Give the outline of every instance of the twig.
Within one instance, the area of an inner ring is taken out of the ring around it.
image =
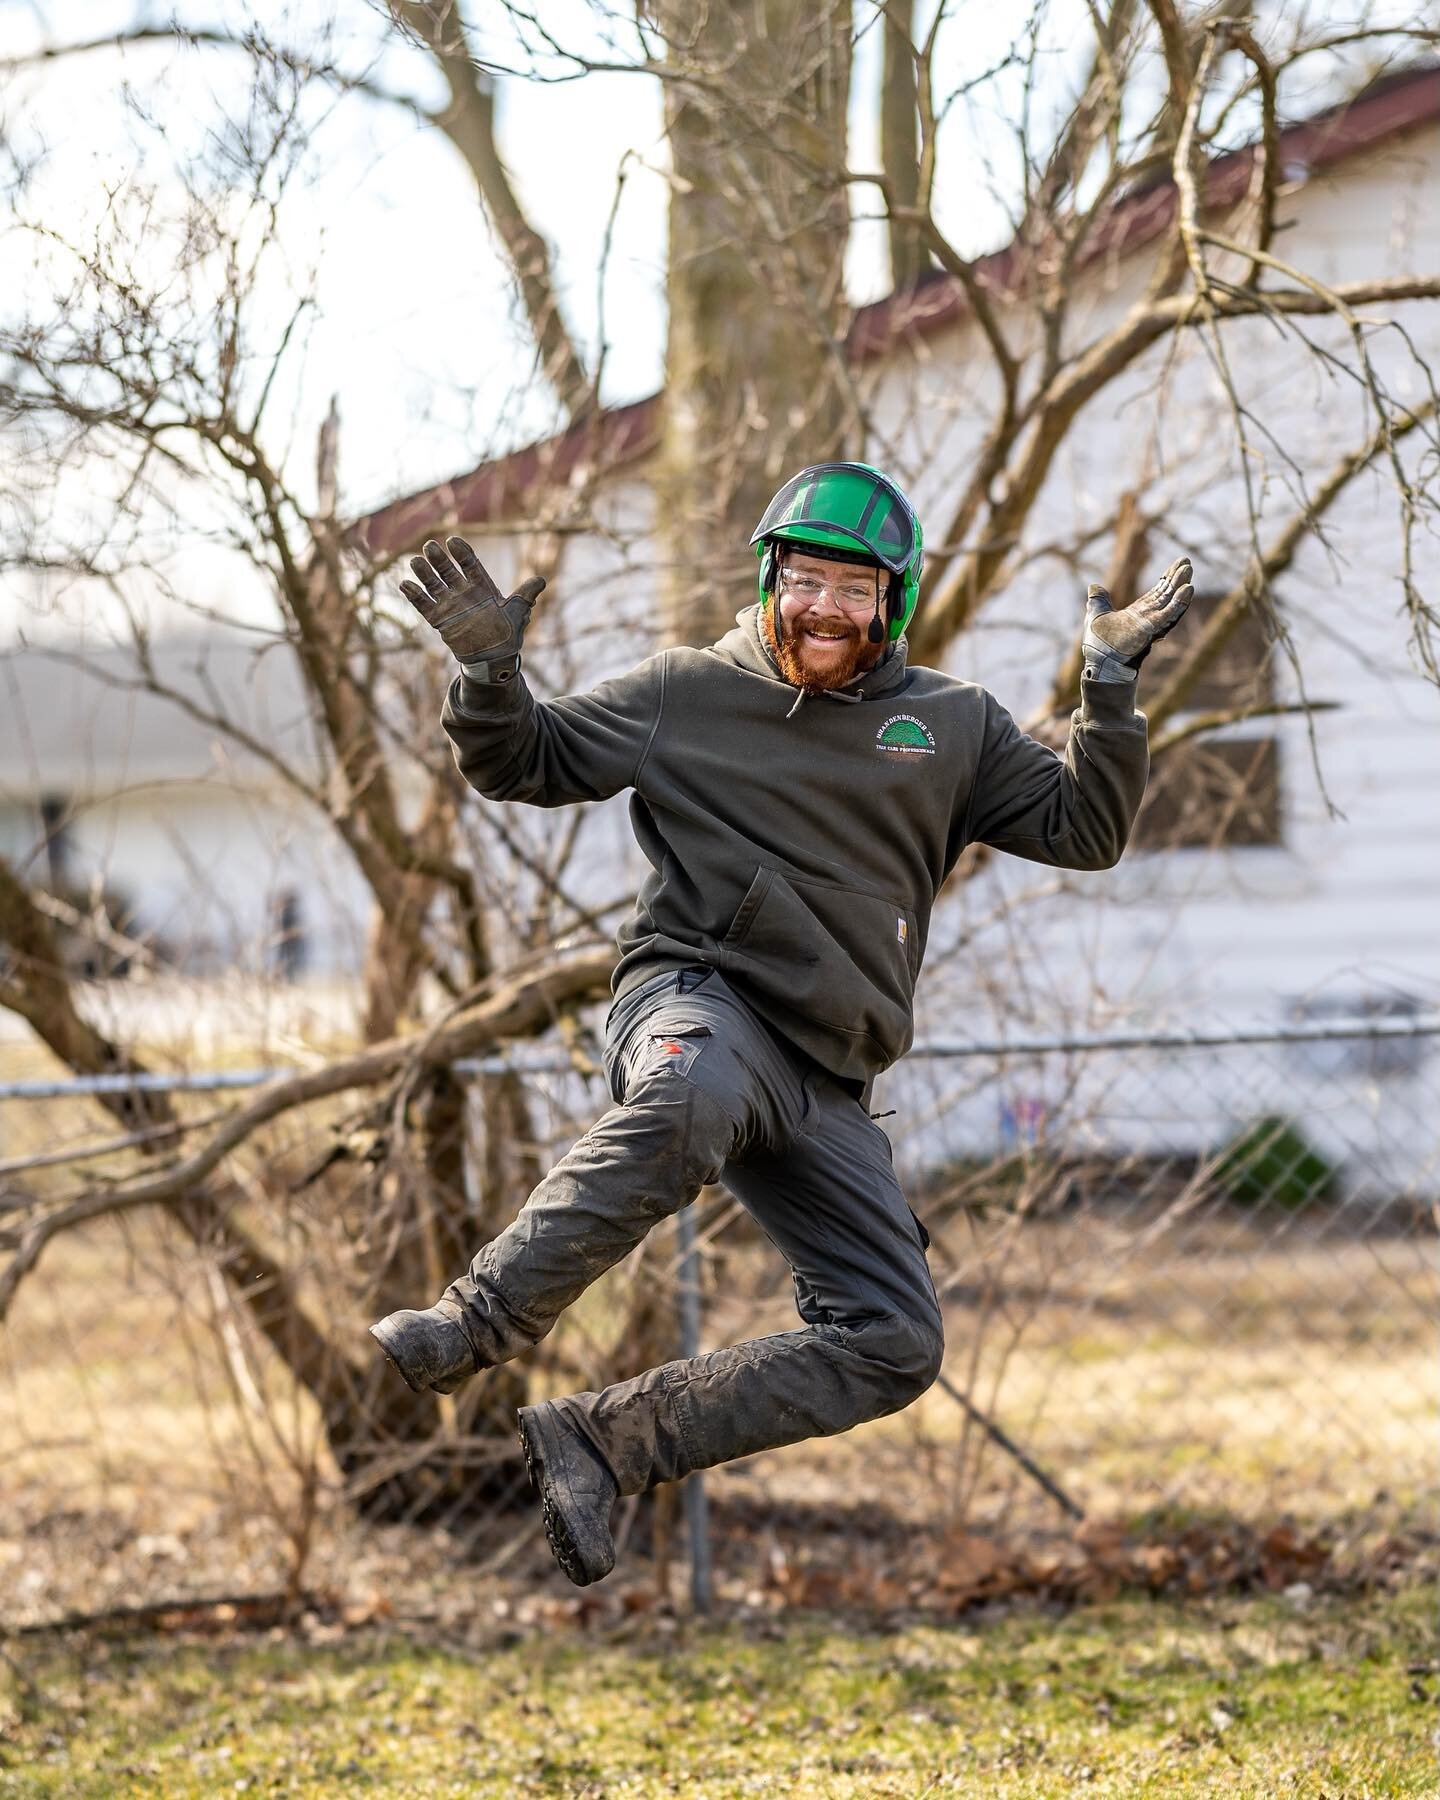
[[[1193,716],[1150,744],[1152,763],[1157,757],[1194,737],[1226,726],[1259,718],[1293,715],[1307,716],[1316,712],[1335,710],[1342,704],[1337,701],[1308,700],[1295,703],[1278,702],[1210,711]]]
[[[1072,1518],[1084,1520],[1084,1510],[992,1418],[974,1404],[968,1396],[942,1373],[936,1382],[1002,1450],[1013,1458],[1026,1473]]]
[[[473,1570],[466,1572],[473,1578],[480,1578],[498,1573],[539,1536],[544,1522],[543,1515],[538,1512],[499,1550]]]
[[[37,889],[32,891],[33,902],[37,909],[53,920],[73,930],[87,932],[102,946],[148,970],[158,970],[160,965],[152,947],[115,928],[98,908],[87,912],[54,895]]]
[[[1242,614],[1253,604],[1252,597],[1259,583],[1271,583],[1275,576],[1289,567],[1297,551],[1346,486],[1386,448],[1437,413],[1433,402],[1428,402],[1397,425],[1376,431],[1368,442],[1339,460],[1306,507],[1292,515],[1267,549],[1249,567],[1219,603],[1211,609],[1208,622],[1183,667],[1145,707],[1153,731],[1184,707],[1186,700],[1214,662]]]
[[[1259,253],[1267,252],[1274,238],[1276,199],[1281,176],[1276,73],[1250,28],[1237,21],[1228,24],[1229,41],[1253,64],[1261,88],[1262,106],[1262,136],[1255,153],[1251,190],[1258,212],[1255,229],[1256,248]],[[1258,254],[1251,262],[1243,285],[1259,288],[1262,263]]]
[[[98,1158],[129,1149],[151,1144],[211,1125],[226,1116],[226,1111],[215,1111],[191,1120],[176,1120],[145,1129],[64,1149],[0,1161],[0,1177],[38,1168],[62,1165]]]

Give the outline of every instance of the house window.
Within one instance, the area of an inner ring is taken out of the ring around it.
[[[53,793],[47,793],[41,796],[39,803],[40,820],[43,833],[50,885],[57,893],[64,891],[69,884],[71,857],[70,824],[70,807],[67,797]]]
[[[1299,1075],[1314,1079],[1362,1078],[1372,1080],[1420,1074],[1433,1047],[1432,1037],[1418,1034],[1412,1036],[1335,1038],[1287,1044],[1288,1059]],[[1391,992],[1311,996],[1295,1001],[1289,1010],[1292,1017],[1301,1022],[1335,1023],[1418,1020],[1427,1010],[1415,995]]]
[[[1175,747],[1154,765],[1130,845],[1138,850],[1279,845],[1282,840],[1279,741],[1256,722],[1237,732],[1198,736]],[[1175,723],[1209,712],[1242,710],[1274,702],[1274,647],[1267,639],[1263,619],[1253,610],[1247,613],[1210,669],[1192,693]],[[1141,680],[1152,693],[1162,687],[1181,665],[1187,648],[1176,634],[1154,645]]]

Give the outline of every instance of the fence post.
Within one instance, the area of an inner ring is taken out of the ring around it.
[[[692,1205],[681,1208],[676,1217],[678,1248],[678,1309],[682,1357],[689,1359],[699,1355],[700,1301],[700,1262],[696,1239]],[[711,1605],[711,1571],[707,1497],[702,1473],[691,1473],[682,1486],[689,1551],[692,1609],[698,1614],[708,1613]]]

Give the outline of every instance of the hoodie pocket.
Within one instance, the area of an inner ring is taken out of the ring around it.
[[[865,1076],[904,1053],[913,1037],[912,1003],[919,956],[917,924],[913,911],[896,900],[831,881],[782,874],[770,866],[759,869],[720,946],[721,968],[740,977],[765,1011],[827,1067],[838,1073]]]

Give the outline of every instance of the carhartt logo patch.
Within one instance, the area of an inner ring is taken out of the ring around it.
[[[876,747],[884,752],[901,755],[926,755],[935,753],[935,740],[930,730],[921,720],[910,714],[897,714],[888,719],[879,729],[876,739]]]

